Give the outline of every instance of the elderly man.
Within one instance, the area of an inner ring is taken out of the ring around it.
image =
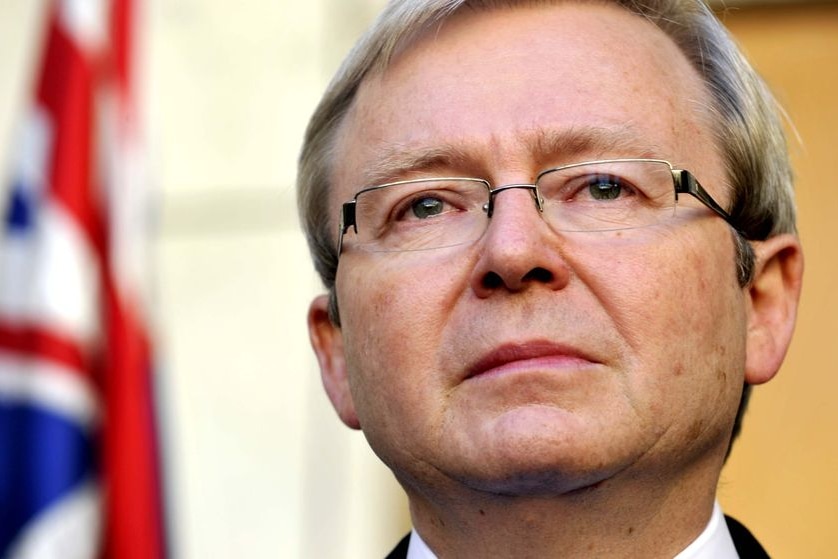
[[[741,525],[724,517],[715,500],[716,484],[751,386],[771,380],[780,366],[791,338],[802,277],[802,252],[796,236],[790,170],[774,100],[709,10],[696,0],[542,1],[397,0],[391,3],[342,66],[311,121],[300,162],[299,203],[315,262],[329,293],[313,300],[307,320],[325,388],[343,423],[362,432],[408,494],[414,530],[393,552],[393,557],[758,557],[765,552]]]

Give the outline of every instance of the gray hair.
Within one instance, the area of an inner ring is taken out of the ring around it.
[[[709,8],[700,0],[608,0],[652,22],[674,41],[703,80],[710,94],[710,108],[716,140],[724,159],[732,194],[728,210],[740,234],[735,234],[737,276],[741,286],[747,285],[753,277],[754,255],[749,240],[763,240],[780,233],[796,233],[793,180],[785,138],[780,120],[781,110],[770,91],[742,54],[729,34]],[[394,56],[425,30],[440,23],[462,8],[489,9],[538,4],[554,4],[560,0],[392,0],[350,53],[328,87],[308,126],[299,162],[297,183],[299,211],[316,269],[331,295],[330,313],[336,324],[339,320],[334,287],[338,258],[336,249],[337,217],[329,215],[329,196],[335,144],[340,126],[351,107],[359,86],[368,75],[384,70]],[[750,387],[746,385],[734,428],[734,436],[739,430]]]

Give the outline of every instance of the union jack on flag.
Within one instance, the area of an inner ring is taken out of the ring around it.
[[[142,132],[136,83],[135,0],[53,0],[47,11],[40,65],[32,99],[10,161],[11,173],[0,232],[0,559],[37,558],[161,558],[166,556],[148,324],[146,263],[149,196],[142,155]]]

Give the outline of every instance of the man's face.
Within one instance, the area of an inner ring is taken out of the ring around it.
[[[419,479],[424,487],[456,484],[501,493],[532,493],[573,490],[619,475],[676,471],[703,458],[721,461],[743,382],[746,320],[745,297],[736,280],[730,227],[688,197],[681,197],[676,218],[648,228],[604,233],[556,233],[542,220],[528,191],[510,190],[499,194],[487,232],[475,243],[452,248],[398,253],[372,253],[353,246],[352,232],[346,235],[336,283],[342,326],[340,332],[351,396],[340,411],[345,421],[360,424],[375,451],[408,486]],[[707,118],[709,98],[697,75],[669,38],[645,20],[613,6],[566,3],[559,6],[462,13],[409,46],[384,73],[370,77],[363,85],[339,137],[330,215],[365,185],[370,169],[390,168],[389,180],[430,176],[484,177],[496,185],[532,182],[540,170],[564,164],[604,158],[654,157],[692,171],[718,201],[727,203],[726,178]]]

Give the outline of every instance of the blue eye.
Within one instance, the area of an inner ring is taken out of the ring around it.
[[[443,213],[444,209],[444,202],[438,198],[430,197],[424,197],[413,202],[410,207],[413,215],[419,219],[426,219]]]
[[[588,190],[592,198],[596,200],[614,200],[620,197],[623,192],[622,180],[616,176],[601,176],[591,177],[588,181]]]

